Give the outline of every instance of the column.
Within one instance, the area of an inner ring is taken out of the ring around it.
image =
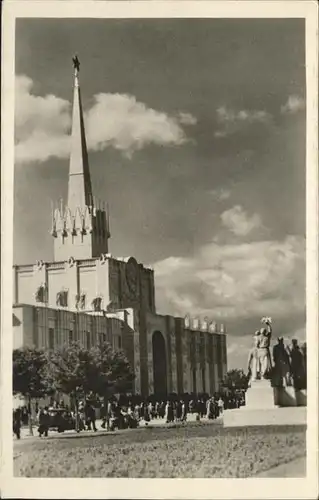
[[[196,332],[196,379],[197,393],[202,392],[203,392],[202,375],[201,365],[200,360],[200,336],[199,332]]]
[[[218,389],[219,384],[218,383],[219,378],[218,375],[218,370],[217,347],[217,334],[213,334],[213,353],[212,351],[213,356],[212,363],[213,363],[214,377],[214,391],[216,392]]]
[[[12,295],[13,300],[13,304],[16,304],[18,301],[18,284],[17,275],[18,275],[16,266],[13,266],[13,277],[12,281],[13,285],[13,297]]]
[[[148,340],[147,341],[147,345],[148,365],[148,393],[149,395],[154,393],[154,386],[153,359],[153,355],[152,336],[152,332],[148,332],[147,335]]]
[[[135,374],[134,385],[135,393],[140,395],[141,391],[141,383],[140,362],[140,348],[139,337],[139,333],[138,331],[134,331],[134,370]]]
[[[209,354],[209,334],[205,332],[204,336],[205,348],[204,358],[205,362],[205,378],[206,392],[210,395],[211,395],[210,382],[210,373],[209,368],[210,370],[209,363],[210,359]]]
[[[188,361],[188,332],[182,328],[181,333],[181,346],[182,354],[181,352],[182,358],[183,380],[183,392],[191,392],[190,379],[189,375],[190,369],[190,364]]]
[[[177,371],[176,350],[176,340],[175,331],[171,330],[170,334],[171,342],[171,362],[172,382],[172,388],[171,392],[173,392],[177,393]]]

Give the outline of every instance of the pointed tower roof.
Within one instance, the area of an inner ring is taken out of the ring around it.
[[[74,74],[74,91],[72,118],[71,148],[69,169],[68,192],[68,199],[66,204],[61,204],[60,208],[53,209],[51,234],[54,238],[54,261],[67,261],[71,258],[76,259],[84,259],[97,258],[104,254],[108,253],[108,241],[110,237],[108,210],[104,204],[98,203],[94,207],[86,141],[80,90],[79,83],[79,71],[80,65],[77,55],[73,58]]]
[[[74,75],[74,89],[72,119],[71,150],[69,168],[68,195],[68,199],[67,206],[73,213],[78,207],[84,210],[85,206],[91,206],[93,202],[91,182],[89,167],[84,123],[79,80],[79,74],[80,64],[77,56],[73,57]]]

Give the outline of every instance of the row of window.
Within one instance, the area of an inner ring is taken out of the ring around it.
[[[49,349],[54,349],[55,345],[55,329],[53,328],[49,328],[48,336],[49,344]],[[91,333],[87,331],[85,333],[84,331],[85,337],[86,348],[89,349],[92,347],[91,338]],[[73,342],[78,340],[74,331],[69,329],[68,340],[69,345]],[[98,336],[99,340],[99,344],[107,341],[107,337],[106,333],[101,333]],[[116,336],[117,342],[117,346],[116,344],[115,348],[120,349],[122,348],[122,340],[120,336]]]

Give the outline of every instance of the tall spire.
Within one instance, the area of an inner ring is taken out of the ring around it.
[[[67,204],[71,211],[75,211],[76,208],[81,208],[84,210],[86,206],[91,206],[93,201],[92,196],[92,191],[87,149],[83,116],[79,78],[80,63],[76,54],[73,58],[74,76],[73,104],[72,119],[71,151],[69,167],[68,196],[68,200]]]
[[[103,254],[108,253],[108,239],[110,238],[108,210],[99,203],[95,203],[93,198],[83,117],[79,80],[80,63],[78,57],[73,56],[74,78],[72,122],[71,146],[68,187],[68,199],[66,204],[61,203],[59,208],[53,208],[51,233],[54,238],[54,261],[67,261],[71,258],[78,259],[98,258]]]

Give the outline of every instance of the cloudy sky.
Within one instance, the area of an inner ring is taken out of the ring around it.
[[[120,256],[134,255],[139,261],[155,266],[157,311],[180,315],[189,313],[225,322],[228,330],[228,358],[230,367],[245,367],[252,334],[258,327],[261,315],[273,316],[275,334],[303,339],[305,330],[305,109],[304,20],[226,20],[221,19],[139,20],[24,20],[16,21],[16,95],[14,253],[14,263],[31,263],[38,259],[53,259],[53,242],[49,233],[51,201],[66,197],[67,185],[70,123],[70,103],[72,99],[72,54],[78,52],[81,63],[80,75],[94,194],[111,205],[111,253]]]

